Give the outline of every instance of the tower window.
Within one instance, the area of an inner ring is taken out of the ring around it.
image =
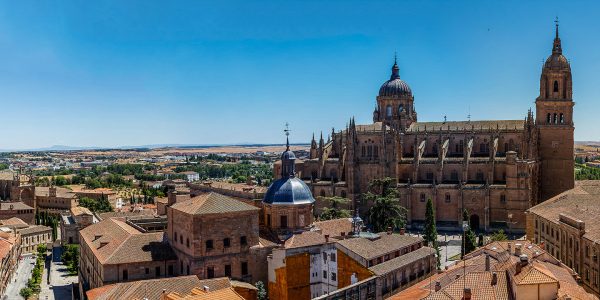
[[[552,118],[550,113],[548,113],[547,116],[547,124],[551,124],[552,120],[551,118]]]
[[[391,105],[387,105],[386,110],[386,115],[389,119],[390,118],[392,117],[392,107]]]
[[[554,118],[554,124],[557,124],[558,122],[558,118],[556,113],[555,112],[553,116]]]
[[[398,112],[399,114],[403,112],[404,110],[403,106],[401,103],[398,108]]]
[[[559,86],[558,81],[554,81],[553,90],[553,92],[558,92],[559,90]]]
[[[564,124],[564,117],[563,113],[560,113],[560,124]]]

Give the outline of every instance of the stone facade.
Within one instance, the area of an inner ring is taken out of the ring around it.
[[[22,244],[21,242],[22,253],[25,254],[32,253],[36,253],[38,245],[45,245],[50,248],[53,241],[52,236],[52,228],[47,226],[39,225],[32,225],[32,226],[22,229],[17,230],[21,236]]]
[[[414,104],[415,100],[408,85],[400,79],[397,64],[392,69],[392,78],[381,87],[376,103],[372,124],[358,126],[352,118],[344,130],[332,131],[327,141],[321,136],[318,142],[313,137],[309,158],[296,165],[298,176],[309,183],[315,196],[338,196],[358,200],[373,179],[388,177],[394,178],[401,196],[400,201],[408,210],[408,222],[414,227],[420,227],[425,217],[425,203],[428,198],[433,199],[439,228],[458,229],[464,208],[470,212],[472,224],[478,229],[487,231],[500,228],[521,233],[525,230],[525,210],[573,186],[573,134],[574,130],[571,73],[568,61],[563,57],[557,30],[553,51],[543,68],[540,83],[540,95],[536,101],[536,117],[530,109],[522,120],[418,122]],[[281,162],[274,166],[274,174],[277,178],[281,172]],[[363,215],[370,205],[357,205]]]

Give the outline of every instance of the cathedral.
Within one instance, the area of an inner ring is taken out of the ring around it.
[[[523,119],[501,120],[422,122],[418,120],[414,97],[409,85],[401,79],[398,65],[394,62],[390,78],[379,88],[372,124],[356,124],[352,117],[344,130],[332,132],[326,142],[321,135],[318,143],[313,136],[309,158],[296,163],[296,176],[307,183],[315,196],[327,197],[338,196],[352,199],[355,207],[364,216],[370,204],[361,201],[361,195],[368,191],[371,180],[387,177],[396,179],[401,203],[407,210],[407,220],[410,227],[418,228],[424,224],[426,200],[431,198],[434,203],[438,229],[460,229],[463,209],[468,210],[473,229],[484,231],[503,229],[512,233],[524,232],[526,209],[574,186],[574,131],[571,69],[569,62],[563,54],[557,24],[552,52],[543,65],[535,112],[528,110]],[[282,163],[277,163],[273,170],[277,177],[282,176]]]

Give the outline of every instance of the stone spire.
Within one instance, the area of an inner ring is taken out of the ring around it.
[[[560,41],[559,34],[559,24],[558,17],[556,17],[555,24],[555,40],[554,38],[552,53],[555,54],[562,54],[561,39]]]
[[[397,64],[397,56],[395,53],[394,60],[394,64],[392,68],[392,74],[390,78],[390,80],[397,79],[401,78],[400,77],[399,72],[399,68]]]

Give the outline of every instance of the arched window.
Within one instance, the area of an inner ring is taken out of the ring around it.
[[[547,124],[551,124],[552,120],[551,114],[549,112],[547,115]]]
[[[347,194],[345,190],[342,190],[341,192],[341,196],[342,198],[346,198],[347,196]]]
[[[553,90],[553,92],[558,92],[559,90],[559,86],[558,81],[554,81]]]
[[[325,197],[325,191],[323,190],[320,191],[320,196],[323,197]]]
[[[560,124],[564,124],[564,117],[563,113],[560,113]]]
[[[446,203],[450,203],[451,201],[451,195],[449,194],[445,194],[445,201]]]
[[[423,193],[421,193],[420,196],[420,200],[421,202],[425,202],[426,195]]]
[[[555,112],[553,116],[554,120],[554,124],[557,124],[558,122],[558,118],[556,113]]]
[[[404,108],[402,104],[400,104],[398,108],[398,112],[399,114],[403,112],[404,110]]]
[[[392,107],[391,105],[387,105],[386,110],[386,116],[387,118],[391,118],[392,116]]]
[[[509,141],[509,150],[512,151],[514,150],[514,142],[511,138]]]

